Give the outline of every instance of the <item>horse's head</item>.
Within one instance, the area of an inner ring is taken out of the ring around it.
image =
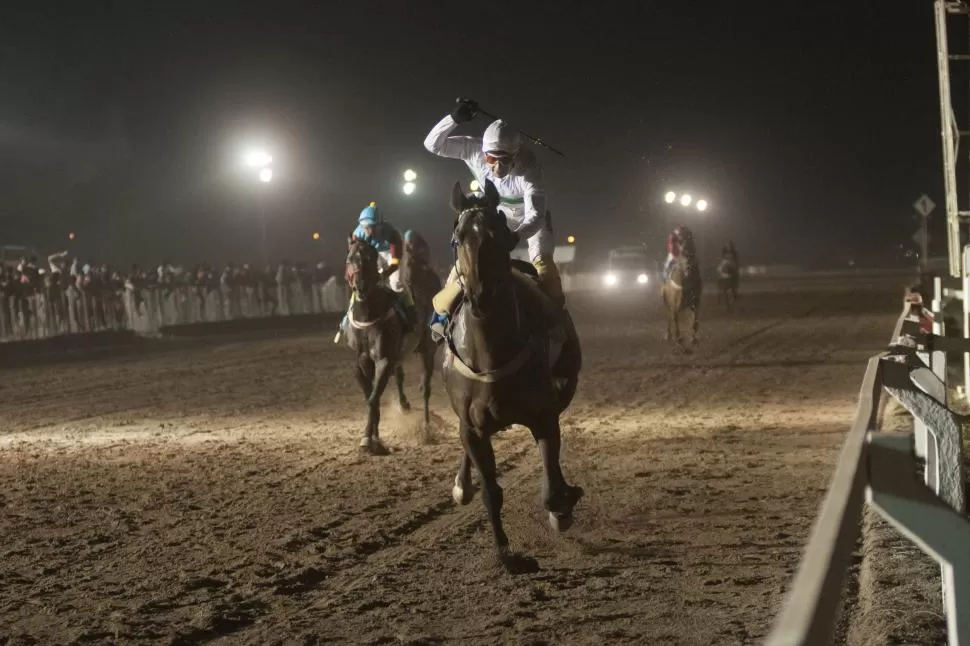
[[[510,275],[510,252],[514,245],[514,239],[504,217],[497,209],[500,197],[491,181],[485,181],[484,196],[466,196],[457,182],[453,189],[451,204],[458,216],[454,232],[453,243],[456,247],[456,267],[474,312],[479,315],[487,305],[496,288]]]
[[[380,282],[380,273],[378,267],[378,253],[374,247],[362,241],[355,241],[350,246],[345,264],[348,283],[355,293],[358,299],[364,299]]]
[[[413,275],[417,272],[423,271],[430,268],[430,262],[427,245],[423,238],[414,231],[410,230],[405,233],[403,240],[403,251],[400,263],[399,271],[402,282],[409,284]]]

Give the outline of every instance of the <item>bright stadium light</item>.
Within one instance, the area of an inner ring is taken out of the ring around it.
[[[470,190],[473,192],[478,192],[480,189],[480,185],[478,181],[479,180],[472,180],[469,186]]]
[[[677,197],[676,193],[672,191],[668,191],[665,195],[664,198],[665,202],[669,204],[674,202],[675,201]]]
[[[703,199],[699,199],[696,204],[696,208],[700,211],[706,211],[708,207],[708,202]]]
[[[403,191],[405,195],[409,195],[413,194],[416,188],[416,184],[410,181],[403,184]]]
[[[680,201],[681,205],[685,207],[689,206],[692,200],[692,197],[688,194],[684,194],[686,195],[681,196]]]
[[[409,169],[404,172],[403,177],[406,182],[412,183],[416,180],[417,176],[416,171]]]
[[[245,164],[251,167],[258,168],[265,167],[272,163],[272,158],[265,150],[257,149],[248,152],[245,157]]]
[[[273,177],[273,172],[271,168],[262,168],[259,173],[259,180],[265,183],[269,183]]]

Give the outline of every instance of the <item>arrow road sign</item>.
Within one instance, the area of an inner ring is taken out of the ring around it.
[[[923,218],[928,217],[931,212],[935,209],[935,204],[928,196],[924,194],[913,203],[913,207]]]

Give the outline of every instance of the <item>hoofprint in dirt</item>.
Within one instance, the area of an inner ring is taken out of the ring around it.
[[[685,358],[662,344],[664,317],[654,300],[617,315],[571,299],[587,357],[576,402],[562,419],[566,476],[587,489],[572,530],[562,536],[550,532],[539,499],[541,461],[526,431],[515,427],[495,441],[506,498],[506,528],[515,547],[539,559],[541,572],[512,578],[495,567],[481,501],[456,508],[449,495],[461,448],[439,379],[435,379],[436,438],[420,438],[411,419],[385,403],[389,457],[361,457],[354,442],[364,420],[346,351],[329,343],[325,335],[218,345],[145,357],[5,371],[0,393],[0,643],[108,642],[183,643],[222,638],[223,643],[534,643],[727,644],[756,642],[766,634],[795,568],[851,417],[866,358],[882,347],[898,311],[900,291],[893,282],[880,291],[752,294],[737,315],[719,317],[714,307],[696,354]]]

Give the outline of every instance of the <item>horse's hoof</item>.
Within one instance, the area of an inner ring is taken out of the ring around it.
[[[376,456],[386,456],[390,454],[390,452],[384,444],[379,440],[374,440],[370,443],[369,450],[370,454]]]
[[[399,402],[399,404],[401,412],[405,413],[409,413],[411,411],[411,407],[410,403],[406,400],[403,400]]]
[[[361,450],[374,456],[385,456],[390,454],[390,452],[379,439],[373,439],[363,438],[359,444]]]
[[[466,490],[456,482],[452,490],[452,497],[455,503],[462,506],[467,505],[474,499],[475,490],[471,485]]]
[[[558,514],[550,512],[548,515],[550,524],[554,531],[559,532],[565,532],[573,525],[573,514]]]
[[[500,560],[502,565],[507,572],[512,575],[532,574],[540,571],[539,562],[534,558],[509,552],[500,554]]]
[[[550,514],[562,517],[571,515],[574,508],[579,501],[584,495],[584,490],[578,486],[567,486],[562,490],[549,499],[546,505],[546,509]]]

